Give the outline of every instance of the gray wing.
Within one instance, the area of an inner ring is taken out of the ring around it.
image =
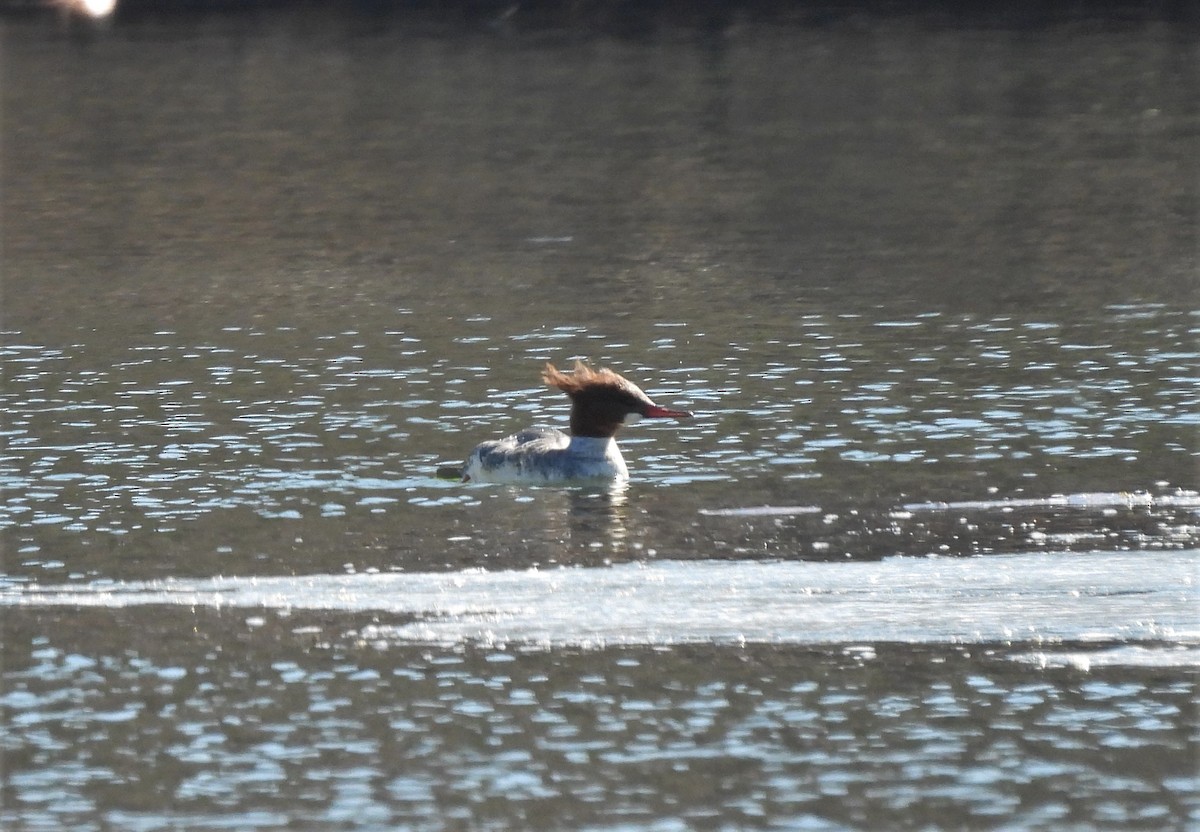
[[[506,471],[533,474],[558,452],[566,448],[570,441],[569,436],[558,429],[534,426],[499,440],[483,442],[474,449],[466,461],[464,469],[468,471],[476,464],[482,473]]]

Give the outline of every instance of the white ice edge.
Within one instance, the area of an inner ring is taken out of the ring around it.
[[[370,628],[364,635],[389,641],[426,644],[529,643],[550,646],[650,645],[707,642],[733,643],[822,644],[874,642],[947,643],[1165,642],[1200,648],[1200,550],[1015,554],[957,558],[894,557],[875,562],[654,561],[601,568],[570,567],[542,570],[324,574],[290,577],[239,577],[51,585],[12,585],[0,591],[0,607],[128,607],[149,605],[392,613],[414,621]]]
[[[974,500],[943,502],[915,502],[902,504],[898,510],[911,512],[986,511],[1008,512],[1017,509],[1071,509],[1085,511],[1111,509],[1143,509],[1166,508],[1195,510],[1200,509],[1200,493],[1182,490],[1177,493],[1157,495],[1146,492],[1090,492],[1054,495],[1040,498],[1006,498],[994,500]],[[701,515],[743,517],[821,514],[822,510],[819,506],[805,505],[758,505],[754,506],[710,508],[699,509]]]

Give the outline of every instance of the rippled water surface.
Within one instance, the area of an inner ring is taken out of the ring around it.
[[[0,23],[3,112],[0,519],[2,636],[0,826],[7,830],[329,829],[1186,829],[1200,824],[1198,768],[1200,314],[1196,285],[1200,38],[1187,14],[1052,12],[817,12],[735,4],[703,17],[665,7],[634,17],[589,9],[457,15],[325,10],[159,14],[142,2],[97,30],[25,11]],[[581,358],[614,368],[693,420],[630,426],[620,436],[632,479],[617,489],[468,486],[436,476],[481,441],[533,424],[565,425],[567,400],[537,382],[541,365]]]
[[[800,312],[716,336],[685,323],[650,323],[639,347],[583,325],[506,334],[495,319],[466,321],[439,335],[401,312],[384,332],[220,329],[209,343],[184,345],[175,331],[149,333],[104,368],[88,368],[87,345],[8,344],[4,524],[24,558],[8,566],[14,574],[136,577],[177,572],[277,572],[306,567],[497,565],[640,558],[650,551],[672,556],[875,557],[894,552],[974,553],[1051,546],[1076,548],[1179,547],[1194,542],[1193,439],[1199,421],[1195,320],[1189,313],[1155,306],[1096,310],[1086,322],[1062,323],[930,313],[883,321],[879,312],[835,315]],[[457,463],[474,442],[534,423],[563,424],[567,405],[561,395],[535,386],[540,363],[583,354],[637,377],[653,396],[698,411],[689,423],[630,428],[621,436],[634,474],[629,489],[616,494],[467,487],[435,478],[440,463]],[[62,544],[77,551],[70,564],[52,550]],[[1109,499],[1088,501],[1089,488],[1102,488]],[[154,552],[190,551],[184,562]],[[112,559],[114,545],[140,557]],[[940,511],[937,502],[975,500]]]

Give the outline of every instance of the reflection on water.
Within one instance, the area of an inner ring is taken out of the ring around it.
[[[1195,621],[1200,356],[1195,298],[1200,106],[1196,29],[1186,14],[1128,5],[1119,16],[1033,4],[964,11],[889,4],[889,13],[769,4],[648,4],[633,24],[590,3],[539,13],[526,3],[486,19],[395,4],[282,4],[245,14],[161,11],[131,0],[95,31],[26,13],[0,25],[3,310],[0,479],[4,652],[0,691],[0,824],[5,830],[226,828],[255,829],[1188,828],[1197,824]],[[542,362],[610,364],[649,392],[698,413],[687,425],[637,425],[620,436],[633,478],[623,491],[463,486],[434,476],[482,439],[566,420],[566,399],[536,382]]]

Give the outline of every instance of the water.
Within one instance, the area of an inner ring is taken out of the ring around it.
[[[6,829],[521,829],[1188,828],[1200,822],[1196,709],[1200,371],[1195,297],[1200,66],[1194,21],[1149,15],[1040,17],[723,10],[703,20],[665,9],[634,20],[578,11],[482,20],[434,14],[305,10],[163,15],[133,3],[95,32],[25,12],[0,26],[4,123],[0,605],[3,627],[0,823]],[[565,424],[566,399],[537,385],[541,363],[581,357],[612,367],[694,420],[633,426],[620,436],[632,481],[614,490],[467,486],[435,477],[479,441],[534,424]]]
[[[878,557],[892,553],[976,553],[1041,548],[1182,547],[1195,541],[1196,496],[1192,446],[1198,419],[1194,322],[1190,314],[1156,306],[1097,310],[1084,322],[1065,324],[926,313],[903,326],[862,313],[755,322],[755,333],[708,334],[694,324],[648,323],[643,344],[623,343],[599,325],[509,332],[495,319],[463,323],[479,334],[466,338],[399,314],[378,333],[221,328],[205,343],[182,343],[177,331],[147,333],[103,368],[91,368],[85,343],[55,347],[9,343],[4,523],[22,558],[8,566],[12,575],[129,577],[338,570],[348,561],[360,568],[510,566],[664,557]],[[624,370],[655,398],[697,411],[689,422],[629,428],[621,437],[634,477],[627,491],[613,494],[537,489],[464,488],[435,478],[438,465],[460,462],[474,442],[534,423],[564,424],[567,399],[536,384],[540,363],[581,354]],[[802,505],[812,511],[765,517],[746,508]],[[1088,504],[1085,494],[1139,495]],[[956,510],[933,511],[923,504],[947,501]],[[187,557],[161,557],[163,547],[178,547]],[[74,551],[70,563],[54,550],[65,544]],[[111,545],[120,545],[129,556],[113,560]]]

